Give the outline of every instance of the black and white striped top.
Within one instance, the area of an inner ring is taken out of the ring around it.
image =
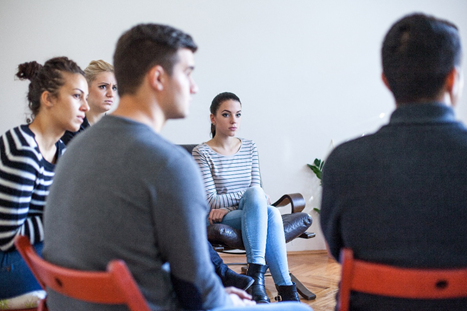
[[[33,133],[27,125],[22,125],[6,132],[0,139],[0,250],[5,251],[14,248],[14,239],[17,234],[28,236],[32,244],[43,241],[43,225],[42,220],[45,203],[54,174],[55,165],[45,160],[40,152]],[[65,145],[60,141],[56,144],[58,157],[65,151]]]
[[[251,140],[241,139],[241,146],[239,150],[236,154],[228,156],[219,154],[213,150],[205,143],[200,144],[193,149],[192,155],[200,167],[207,195],[207,199],[211,209],[215,209],[224,208],[230,210],[234,210],[238,208],[239,202],[245,192],[249,187],[261,185],[258,155],[256,144]]]

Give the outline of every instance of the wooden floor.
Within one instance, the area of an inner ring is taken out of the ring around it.
[[[334,310],[335,302],[335,295],[337,291],[338,282],[340,278],[340,266],[335,260],[328,257],[326,251],[303,251],[299,252],[288,252],[289,269],[307,288],[317,295],[317,299],[308,301],[302,298],[301,302],[306,304],[312,307],[314,311],[329,311]],[[221,256],[225,263],[235,263],[245,261],[244,255],[235,255],[222,253]],[[274,302],[274,297],[277,293],[272,279],[270,276],[266,278],[266,289],[270,299]],[[231,265],[230,268],[237,272],[241,272],[241,266],[237,265]]]

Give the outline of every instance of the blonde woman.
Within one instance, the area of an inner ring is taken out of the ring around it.
[[[93,125],[103,117],[113,106],[117,92],[117,86],[114,74],[114,69],[112,65],[102,60],[92,60],[89,64],[85,70],[84,70],[89,89],[89,95],[87,100],[90,108],[82,124],[77,132],[71,132],[67,131],[61,140],[66,144],[77,134],[88,127]]]

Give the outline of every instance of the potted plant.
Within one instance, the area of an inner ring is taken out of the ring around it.
[[[316,158],[313,163],[314,164],[307,164],[307,165],[313,172],[320,181],[320,185],[322,185],[322,170],[324,166],[324,161],[321,160]],[[320,209],[315,207],[312,209],[318,213],[318,214],[320,213]]]

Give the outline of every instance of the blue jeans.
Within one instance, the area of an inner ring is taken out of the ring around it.
[[[268,310],[275,311],[313,311],[310,307],[304,304],[297,302],[279,302],[281,303],[262,304],[258,304],[253,306],[245,307],[231,307],[217,308],[210,311],[259,311],[263,310],[264,311],[270,311]]]
[[[267,204],[267,198],[262,188],[258,186],[247,189],[240,201],[238,209],[230,212],[226,214],[220,223],[225,224],[242,231],[242,237],[246,252],[247,262],[250,263],[263,265],[267,263],[274,281],[278,285],[292,285],[291,279],[289,274],[282,218],[278,209]]]
[[[6,252],[0,251],[0,299],[5,299],[15,297],[23,294],[29,292],[42,289],[27,265],[17,250],[14,250]],[[43,246],[43,242],[34,244],[34,247],[37,253],[41,254]]]

